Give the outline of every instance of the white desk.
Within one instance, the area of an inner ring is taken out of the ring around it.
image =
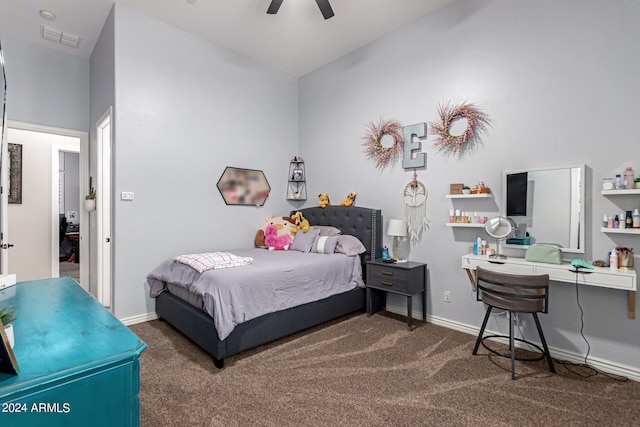
[[[508,273],[532,275],[549,274],[550,281],[576,283],[576,273],[568,263],[563,265],[531,262],[527,261],[523,258],[512,257],[502,260],[494,260],[485,255],[475,255],[470,254],[462,256],[462,266],[466,271],[475,291],[475,270],[477,266],[490,270]],[[594,267],[594,270],[581,270],[577,276],[578,283],[582,285],[603,287],[628,291],[629,303],[629,318],[635,319],[635,306],[637,286],[636,274],[634,270],[629,271],[623,270],[612,270],[605,268]]]

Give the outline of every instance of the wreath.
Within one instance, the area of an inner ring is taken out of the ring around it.
[[[394,163],[402,155],[404,148],[403,126],[398,120],[394,119],[387,120],[380,118],[378,122],[369,122],[368,126],[368,130],[366,134],[363,138],[365,142],[363,144],[367,156],[375,161],[377,168],[381,170],[386,166]],[[389,147],[385,147],[381,144],[381,140],[386,135],[390,135],[393,139],[393,144]]]
[[[438,105],[437,109],[440,116],[440,122],[434,122],[430,123],[432,131],[436,136],[435,148],[441,152],[448,156],[456,156],[460,159],[464,157],[468,152],[473,150],[480,141],[480,135],[486,131],[491,122],[488,116],[473,104],[464,103],[454,107],[449,103]],[[467,126],[464,132],[460,135],[450,135],[450,128],[453,122],[464,117],[467,121]]]

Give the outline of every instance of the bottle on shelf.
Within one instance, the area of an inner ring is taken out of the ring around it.
[[[640,227],[640,211],[637,207],[633,212],[632,217],[632,228],[637,229],[639,229]]]
[[[628,189],[632,189],[634,188],[635,176],[633,169],[631,167],[627,167],[625,171],[624,178],[625,184],[624,188]]]
[[[620,174],[616,174],[615,179],[615,189],[618,190],[623,189],[624,187],[622,181],[621,175]]]

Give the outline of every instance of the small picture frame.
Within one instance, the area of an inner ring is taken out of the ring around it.
[[[13,351],[9,343],[9,340],[4,331],[4,326],[0,320],[0,372],[16,375],[19,373],[19,369],[18,364]]]
[[[9,179],[8,188],[9,186],[8,203],[11,204],[22,204],[22,144],[18,144],[8,143],[9,169],[9,173],[8,175]]]
[[[291,179],[294,181],[302,181],[304,178],[302,169],[294,169],[292,173],[292,175]]]

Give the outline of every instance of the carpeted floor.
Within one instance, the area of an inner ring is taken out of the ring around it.
[[[418,322],[415,330],[408,333],[402,319],[379,313],[371,317],[362,314],[341,319],[225,360],[225,369],[215,369],[209,355],[163,321],[150,321],[130,327],[149,345],[141,356],[141,426],[424,426],[435,425],[458,426],[640,426],[640,382],[618,381],[601,374],[587,378],[589,369],[578,367],[568,368],[556,362],[557,375],[551,374],[545,362],[517,362],[515,382],[510,379],[510,360],[492,355],[482,348],[477,356],[471,355],[475,337],[445,328]]]
[[[81,264],[77,263],[64,261],[65,262],[60,262],[59,273],[59,277],[68,276],[74,278],[78,282],[80,282],[80,278],[79,265]]]

